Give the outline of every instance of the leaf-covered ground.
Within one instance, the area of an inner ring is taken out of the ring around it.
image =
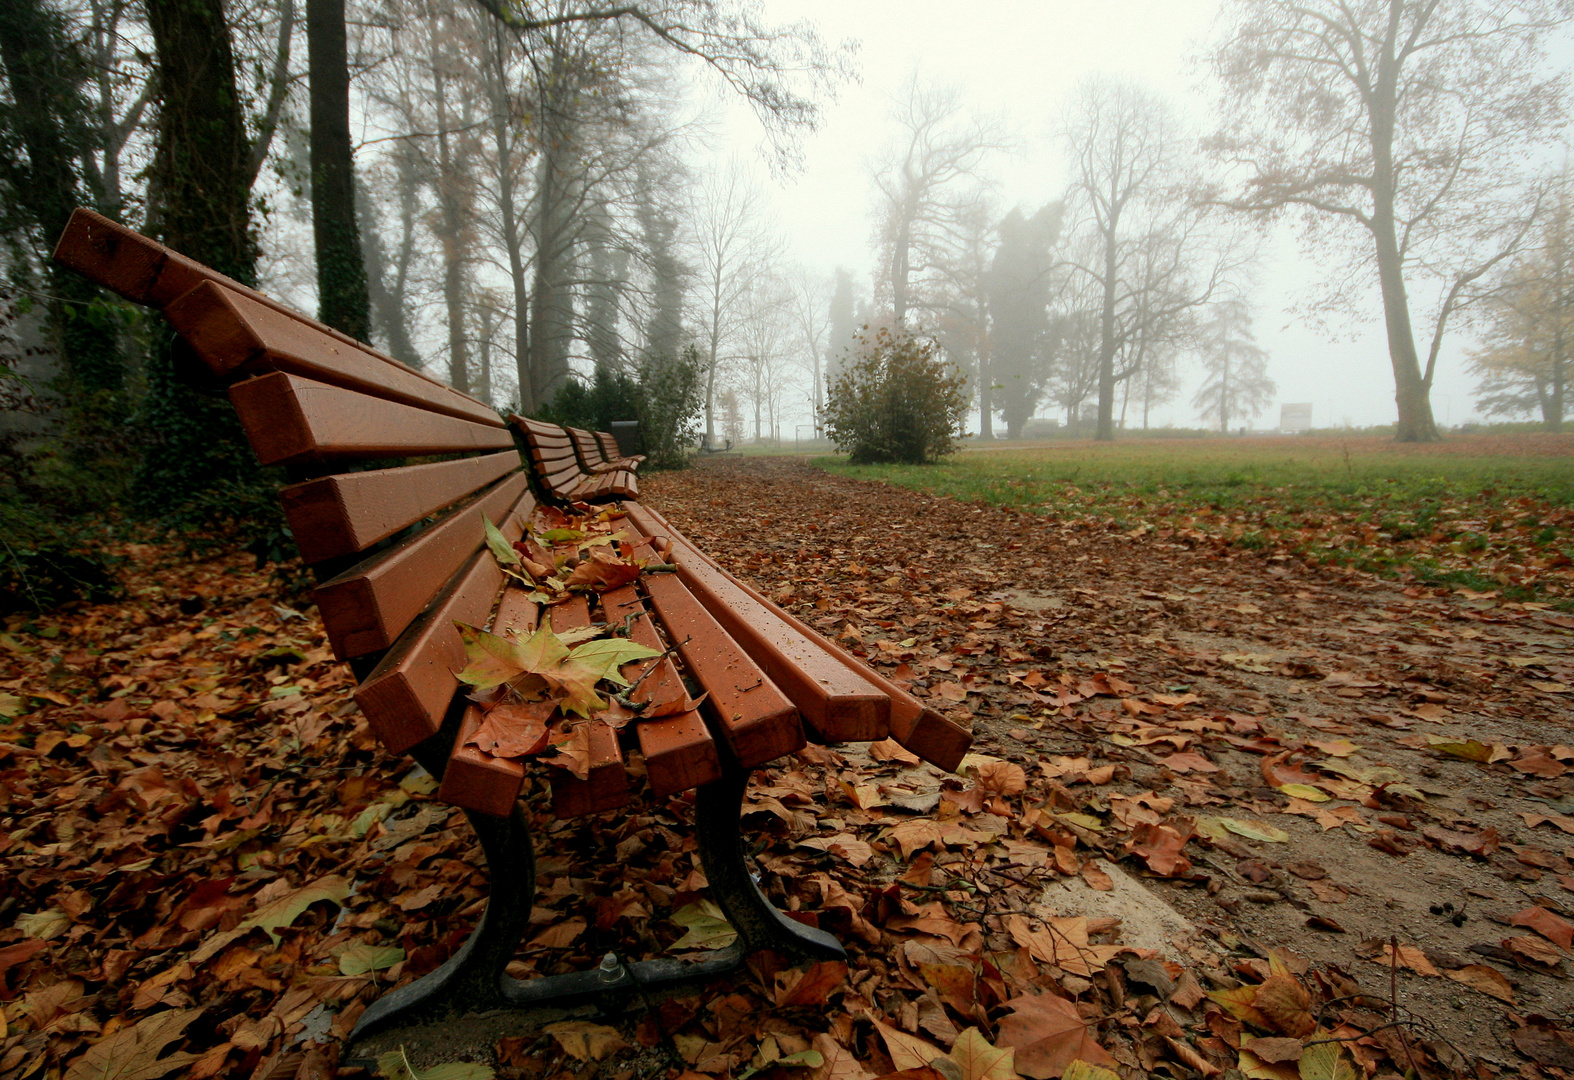
[[[1574,942],[1574,751],[1568,747],[1574,618],[1531,602],[1388,581],[1209,539],[969,504],[838,477],[783,459],[720,459],[645,480],[647,500],[731,569],[976,730],[978,755],[964,780],[909,762],[892,744],[818,749],[759,774],[747,823],[766,891],[849,944],[849,969],[756,970],[704,995],[611,1023],[570,1023],[477,1046],[503,1076],[683,1076],[992,1078],[1153,1073],[1315,1078],[1396,1072],[1555,1075],[1574,1064],[1567,951]],[[310,608],[236,556],[194,562],[135,546],[128,602],[9,622],[0,641],[0,695],[17,718],[0,724],[0,1076],[349,1076],[339,1044],[368,1000],[438,964],[462,941],[481,906],[484,879],[462,815],[430,800],[430,780],[372,744]],[[535,933],[515,964],[520,976],[588,966],[610,949],[633,958],[716,940],[681,798],[569,824],[550,821],[539,776],[528,787],[543,854]]]

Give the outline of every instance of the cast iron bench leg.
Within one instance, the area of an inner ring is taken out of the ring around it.
[[[610,953],[597,969],[525,980],[509,978],[504,970],[526,932],[535,891],[534,857],[524,815],[518,807],[508,820],[466,812],[482,844],[493,890],[480,924],[459,951],[435,971],[380,998],[366,1010],[351,1035],[350,1043],[390,1028],[431,1022],[447,1016],[543,1006],[566,1011],[588,1008],[601,1013],[617,1013],[636,1003],[645,1004],[737,969],[755,951],[772,950],[795,962],[846,958],[845,950],[832,935],[789,919],[763,895],[748,867],[739,828],[749,771],[727,761],[721,779],[697,789],[695,830],[700,858],[714,898],[739,936],[734,944],[698,961],[655,959],[626,964]]]

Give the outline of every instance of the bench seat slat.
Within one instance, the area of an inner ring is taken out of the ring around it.
[[[228,380],[246,371],[282,371],[496,427],[506,426],[502,418],[485,404],[384,357],[359,344],[341,342],[321,328],[303,322],[243,294],[210,281],[202,283],[164,308],[164,315],[215,372]]]
[[[652,792],[660,798],[720,779],[721,766],[714,740],[697,711],[693,710],[677,715],[635,721],[635,728]],[[631,683],[639,683],[632,693],[633,701],[645,703],[670,701],[686,695],[686,689],[672,659],[667,656],[625,665],[621,673]],[[637,643],[653,649],[664,649],[642,601],[631,584],[603,593],[601,600],[609,622],[617,622],[630,615],[635,616],[627,636]]]
[[[344,660],[388,648],[454,572],[485,542],[481,514],[500,526],[507,520],[530,513],[534,507],[526,476],[521,472],[496,483],[492,488],[400,546],[372,557],[320,586],[314,594],[336,657]]]
[[[377,398],[280,372],[240,382],[230,388],[230,394],[260,462],[265,465],[328,460],[338,458],[498,451],[514,446],[512,435],[504,429]]]
[[[341,474],[286,487],[280,493],[285,512],[304,561],[312,563],[361,551],[520,467],[519,455],[512,450],[483,457],[371,471]]]
[[[830,742],[877,741],[888,737],[890,729],[890,697],[859,673],[825,652],[816,641],[778,616],[778,610],[755,599],[708,563],[693,557],[685,546],[674,551],[673,559],[685,584],[747,653],[799,707],[805,722],[823,739]],[[640,533],[650,538],[665,531],[640,507],[631,507],[628,515]]]
[[[807,746],[797,709],[743,651],[674,574],[645,574],[639,579],[677,653],[708,695],[701,709],[713,728],[726,742],[741,765],[750,769]]]
[[[618,445],[614,436],[610,432],[599,431],[594,433],[595,437],[599,443],[605,460],[630,469],[635,469],[646,460],[646,455],[624,455]]]
[[[778,616],[801,631],[830,655],[857,671],[887,694],[891,701],[890,723],[891,737],[913,753],[947,771],[954,771],[972,745],[972,734],[921,702],[896,684],[819,634],[792,614],[777,607],[751,586],[732,575],[678,531],[657,511],[642,503],[640,509],[660,527],[662,534],[688,550],[696,558],[709,563],[745,592],[774,610]]]
[[[615,733],[604,721],[583,721],[589,737],[590,761],[588,778],[582,780],[566,769],[551,767],[552,809],[557,818],[568,818],[615,809],[626,804],[631,794],[623,758]],[[577,629],[590,624],[588,600],[582,594],[547,609],[555,632]]]
[[[477,706],[467,705],[461,721],[459,734],[451,751],[437,796],[446,802],[493,816],[506,816],[512,809],[523,783],[526,765],[520,760],[494,756],[466,743],[479,727],[483,714]],[[539,606],[530,599],[527,591],[516,584],[510,584],[503,594],[490,627],[492,632],[503,635],[527,635],[535,630]],[[488,558],[490,553],[483,552],[477,557]]]

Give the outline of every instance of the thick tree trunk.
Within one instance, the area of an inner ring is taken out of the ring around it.
[[[160,195],[159,238],[174,249],[247,285],[255,285],[258,247],[249,212],[250,150],[236,81],[234,60],[221,0],[146,0],[145,6],[155,47],[160,106],[159,130],[149,183]],[[267,528],[266,514],[278,504],[256,487],[256,504],[246,504],[240,497],[259,478],[255,459],[227,399],[197,393],[175,373],[204,371],[184,343],[171,332],[161,333],[151,357],[140,427],[152,445],[142,458],[134,489],[142,508],[163,517],[186,517],[207,526],[226,516],[245,516],[255,530]]]
[[[310,87],[310,146],[312,211],[320,321],[363,342],[370,340],[370,305],[366,270],[355,211],[355,186],[349,114],[349,80],[344,0],[306,0]]]
[[[434,80],[434,97],[436,106],[438,157],[437,194],[443,225],[441,244],[443,259],[443,291],[447,323],[449,384],[462,392],[469,392],[468,357],[463,306],[465,270],[463,244],[466,229],[461,201],[461,186],[467,182],[462,154],[452,146],[446,99],[446,78],[435,35],[430,44],[430,57]]]
[[[1117,285],[1116,240],[1118,233],[1118,218],[1112,218],[1103,235],[1104,249],[1104,264],[1100,326],[1100,348],[1098,360],[1098,413],[1095,441],[1113,441],[1115,437],[1114,423],[1115,370],[1114,365],[1117,346],[1115,332],[1115,297]]]
[[[569,375],[568,356],[573,333],[573,303],[569,279],[574,250],[572,211],[572,151],[566,121],[561,121],[545,141],[540,161],[536,221],[536,272],[532,299],[531,368],[536,401],[549,402]]]

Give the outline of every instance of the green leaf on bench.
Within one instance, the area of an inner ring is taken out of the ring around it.
[[[623,664],[660,655],[659,651],[623,638],[584,641],[606,632],[605,625],[571,629],[559,635],[552,630],[549,616],[527,640],[519,642],[456,622],[465,646],[468,663],[457,678],[483,692],[507,684],[525,700],[555,699],[564,714],[587,717],[607,706],[595,689],[603,679],[617,686],[629,685],[618,670]]]
[[[737,934],[716,904],[708,899],[686,905],[672,914],[673,921],[687,928],[686,934],[671,946],[671,950],[695,948],[714,950],[728,947],[736,940]]]
[[[570,661],[583,665],[599,673],[598,677],[620,686],[630,685],[620,672],[622,665],[661,655],[660,651],[640,644],[627,638],[612,637],[587,642],[576,647],[569,654]]]

